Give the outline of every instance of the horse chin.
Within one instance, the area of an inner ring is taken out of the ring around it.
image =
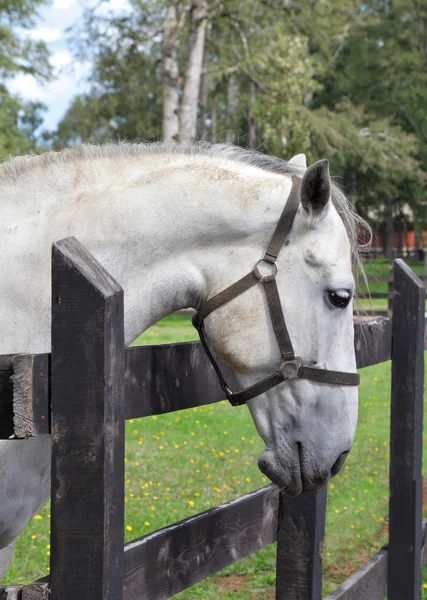
[[[302,494],[316,491],[326,484],[331,477],[338,473],[345,459],[345,457],[337,462],[332,471],[319,472],[315,476],[312,472],[309,477],[301,468],[300,453],[296,451],[294,460],[280,461],[276,454],[270,450],[265,450],[258,459],[258,466],[262,473],[268,477],[272,483],[276,485],[282,493],[288,496],[294,497]]]
[[[299,496],[303,491],[303,486],[299,461],[292,466],[288,464],[288,468],[285,471],[273,452],[269,450],[265,450],[260,456],[258,460],[258,466],[261,472],[270,479],[271,482],[277,486],[280,490],[282,492],[289,496]]]

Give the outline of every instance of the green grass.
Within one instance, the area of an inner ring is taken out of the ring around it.
[[[143,345],[162,344],[190,341],[199,339],[197,332],[191,325],[189,316],[180,314],[176,314],[162,320],[136,339],[133,345]]]
[[[126,427],[126,535],[127,541],[243,494],[266,484],[266,479],[257,469],[256,460],[263,447],[246,407],[234,408],[222,401],[214,405],[153,417],[128,421]],[[359,424],[353,449],[342,471],[329,485],[324,562],[324,594],[329,593],[350,574],[358,568],[386,542],[387,534],[390,383],[390,363],[361,370]],[[275,575],[275,545],[239,562],[218,574],[176,596],[180,600],[257,600],[273,598]],[[27,582],[47,574],[49,559],[49,508],[48,504],[28,525],[17,541],[15,556],[6,580],[9,584]],[[191,328],[189,317],[174,315],[164,320],[140,337],[137,343],[161,343],[194,339],[198,336]]]
[[[388,282],[376,281],[376,278],[384,277],[388,277],[391,263],[384,259],[376,259],[365,264],[365,270],[369,280],[369,289],[370,293],[388,293]],[[378,299],[363,299],[357,300],[358,310],[368,314],[377,311],[386,311],[388,306],[388,299]],[[418,276],[423,274],[423,263],[415,260],[404,260]],[[360,282],[360,292],[366,292],[367,288],[362,279]],[[427,310],[427,302],[426,307]]]

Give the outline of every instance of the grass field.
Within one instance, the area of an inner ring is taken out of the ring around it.
[[[221,402],[214,405],[160,416],[128,421],[126,427],[126,540],[132,539],[255,489],[268,483],[257,469],[256,460],[263,447],[246,407],[233,408],[227,403]],[[354,447],[341,473],[329,483],[326,534],[324,553],[324,594],[329,593],[382,546],[387,538],[390,384],[390,364],[386,363],[361,370],[359,423]],[[175,597],[181,600],[264,600],[274,597],[275,565],[275,546],[270,546]],[[49,506],[46,506],[28,525],[17,541],[15,556],[7,577],[7,583],[29,582],[47,573],[49,560]],[[196,332],[191,328],[189,316],[173,315],[149,330],[136,342],[148,344],[196,339]],[[427,589],[423,589],[423,599],[427,600]]]
[[[390,263],[384,259],[378,259],[365,265],[366,273],[369,278],[369,291],[372,293],[388,293],[388,282],[376,281],[375,278],[386,277],[389,275]],[[357,301],[358,310],[369,312],[376,311],[383,311],[387,310],[387,299],[362,299]],[[407,264],[413,269],[416,274],[421,275],[423,274],[423,263],[418,261],[408,260]],[[360,291],[366,293],[367,289],[363,281],[360,281]]]

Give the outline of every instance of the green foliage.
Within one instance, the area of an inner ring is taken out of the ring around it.
[[[31,40],[18,33],[23,29],[28,29],[34,26],[38,9],[46,0],[0,0],[0,161],[10,155],[23,154],[35,148],[35,131],[42,121],[41,113],[43,106],[36,102],[24,102],[10,94],[5,86],[4,82],[20,73],[32,74],[41,79],[47,79],[51,73],[48,61],[48,52],[44,42]]]
[[[405,227],[405,205],[410,205],[417,228],[427,227],[427,206],[425,188],[427,168],[427,113],[424,100],[427,81],[427,9],[420,3],[407,0],[361,2],[357,0],[330,2],[259,0],[216,2],[209,0],[210,14],[205,47],[205,78],[199,112],[199,136],[211,140],[237,143],[285,157],[304,151],[310,161],[327,157],[331,162],[331,169],[362,215],[386,221],[390,235],[392,225]],[[107,13],[104,5],[86,9],[83,23],[74,26],[72,42],[76,56],[92,60],[91,93],[75,98],[56,132],[44,136],[56,148],[83,140],[99,142],[114,138],[152,141],[162,138],[163,24],[171,2],[177,7],[180,27],[175,49],[179,68],[178,88],[182,91],[188,55],[191,0],[131,0],[132,7],[118,14]],[[43,46],[32,43],[29,47],[17,39],[9,24],[20,19],[27,27],[32,25],[36,8],[42,0],[14,0],[13,5],[0,5],[0,67],[10,76],[16,68],[31,69],[40,75],[47,74]]]
[[[161,138],[162,122],[162,102],[159,66],[161,55],[161,38],[157,35],[162,23],[166,1],[141,0],[132,4],[132,11],[116,16],[112,14],[98,16],[89,8],[85,11],[84,26],[76,25],[73,34],[74,46],[78,57],[93,60],[92,85],[91,94],[75,98],[53,136],[54,145],[58,148],[79,141],[101,142],[113,138],[133,140],[138,138],[147,141],[154,141]]]
[[[42,122],[42,117],[41,113],[43,106],[39,103],[25,103],[10,95],[4,87],[0,84],[0,160],[12,156],[26,153],[35,148],[35,143],[34,132]]]
[[[15,73],[24,72],[34,74],[46,79],[50,73],[46,45],[41,41],[33,41],[19,35],[18,29],[28,29],[34,26],[38,9],[46,0],[0,0],[0,79],[11,78]]]
[[[390,142],[391,157],[395,155],[395,160],[385,160],[380,148],[372,155],[368,154],[372,169],[365,170],[363,162],[350,163],[352,172],[357,174],[358,182],[351,187],[357,188],[358,198],[362,200],[365,213],[374,205],[378,217],[394,217],[395,225],[401,215],[402,205],[406,203],[413,209],[416,227],[425,228],[427,221],[425,182],[427,167],[427,113],[425,109],[425,89],[427,82],[427,38],[426,29],[427,9],[422,3],[397,0],[390,2],[375,0],[360,5],[358,17],[348,31],[347,39],[336,58],[334,69],[329,69],[322,79],[324,86],[314,99],[313,106],[326,105],[331,110],[349,97],[354,106],[363,107],[371,123],[382,123],[384,139]],[[345,170],[344,181],[348,183],[349,171],[348,166]]]

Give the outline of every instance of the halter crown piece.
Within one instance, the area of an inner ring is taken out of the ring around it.
[[[307,379],[318,382],[343,386],[358,386],[360,382],[360,374],[317,368],[306,365],[299,356],[295,355],[282,311],[276,280],[278,270],[276,260],[291,228],[300,203],[300,179],[293,176],[291,192],[264,257],[258,262],[253,270],[235,283],[205,302],[193,317],[192,321],[199,334],[202,345],[216,372],[222,389],[230,403],[235,406],[243,404],[249,400],[264,393],[283,382],[295,379]],[[268,304],[270,316],[282,358],[282,362],[280,368],[270,376],[239,392],[232,392],[226,382],[206,339],[203,324],[205,318],[212,312],[259,283],[263,284]],[[268,263],[273,272],[263,276],[259,268],[262,263]]]

